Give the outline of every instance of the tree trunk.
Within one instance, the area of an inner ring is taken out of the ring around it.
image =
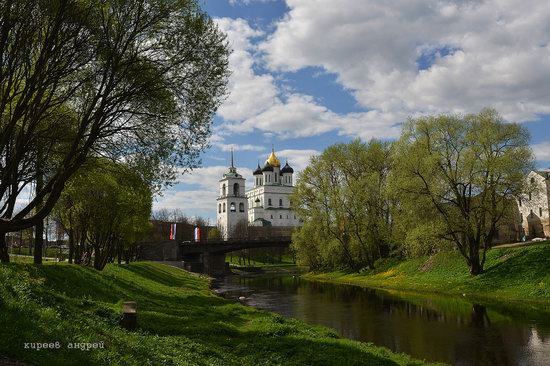
[[[7,246],[5,236],[6,238],[6,233],[0,233],[0,262],[3,263],[9,263],[10,260]]]
[[[479,245],[470,243],[470,251],[469,266],[469,270],[471,275],[474,276],[481,274],[483,272],[483,268],[480,261],[479,250]]]
[[[73,263],[74,249],[74,239],[72,233],[69,236],[69,251],[68,258],[69,264],[71,264]]]
[[[42,265],[42,258],[44,242],[43,236],[44,234],[44,219],[40,219],[37,223],[35,227],[34,260],[34,265]],[[38,151],[37,168],[36,188],[36,192],[41,192],[44,188],[44,179],[40,160],[41,152],[39,147]],[[41,201],[37,206],[37,210],[39,210],[43,207]]]
[[[42,219],[35,227],[35,231],[34,252],[34,264],[37,265],[41,265],[42,263],[42,254],[44,242],[43,236],[44,232],[44,223]]]

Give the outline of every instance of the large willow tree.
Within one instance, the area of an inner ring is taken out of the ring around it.
[[[91,155],[103,156],[130,164],[147,176],[148,181],[159,187],[173,179],[175,167],[192,168],[199,163],[199,154],[207,144],[212,118],[224,94],[228,73],[227,61],[228,51],[224,36],[194,0],[37,0],[0,0],[0,260],[9,261],[4,238],[7,232],[22,230],[39,224],[53,208],[68,180]],[[29,201],[19,207],[21,196],[32,182],[36,185]]]
[[[411,119],[405,126],[400,140],[397,144],[393,180],[400,193],[399,197],[403,208],[408,210],[409,215],[422,215],[426,212],[431,213],[433,222],[437,222],[437,230],[442,238],[454,244],[465,259],[471,274],[476,275],[483,271],[486,252],[490,247],[500,224],[505,220],[515,220],[513,209],[517,199],[529,189],[525,176],[533,167],[534,163],[527,129],[518,124],[506,123],[494,110],[488,109],[476,115],[444,115]]]
[[[388,254],[391,237],[391,219],[390,212],[392,204],[387,189],[387,181],[391,166],[391,144],[373,140],[367,143],[356,140],[347,144],[337,144],[329,147],[321,155],[312,158],[308,166],[300,175],[291,200],[293,208],[304,222],[293,237],[293,244],[300,261],[314,269],[342,269],[358,270],[364,267],[373,268],[375,260]]]

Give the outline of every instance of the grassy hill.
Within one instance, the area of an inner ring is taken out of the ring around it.
[[[392,259],[380,261],[374,270],[370,270],[359,273],[352,273],[336,272],[315,274],[311,273],[303,276],[308,279],[331,282],[353,284],[361,286],[412,291],[454,294],[497,300],[539,303],[550,303],[550,242],[540,242],[542,243],[525,246],[502,248],[488,250],[484,273],[474,277],[469,274],[463,257],[456,253],[440,253],[434,256],[407,260],[399,259]]]
[[[127,265],[109,265],[101,272],[75,265],[61,264],[48,264],[38,267],[25,264],[0,265],[0,362],[2,357],[38,365],[278,365],[418,365],[423,363],[372,345],[339,338],[334,331],[326,328],[307,325],[301,322],[251,308],[216,297],[208,288],[208,280],[178,269],[158,264],[144,262]],[[134,300],[138,302],[138,330],[134,332],[125,331],[118,326],[123,301]],[[60,349],[25,349],[36,343],[54,345],[59,341]],[[95,344],[98,348],[87,350],[75,349],[74,344]]]

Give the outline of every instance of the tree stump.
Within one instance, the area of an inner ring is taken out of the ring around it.
[[[121,325],[124,329],[132,331],[137,328],[137,302],[133,301],[123,302],[123,316],[121,320]]]

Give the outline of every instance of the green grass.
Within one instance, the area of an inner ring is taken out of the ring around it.
[[[261,267],[286,267],[297,266],[297,264],[293,261],[291,256],[284,255],[280,261],[274,259],[272,262],[259,260],[250,259],[250,266]],[[239,257],[234,255],[232,256],[228,254],[226,257],[226,262],[236,265],[239,265]],[[240,265],[245,266],[249,266],[249,261],[242,259]]]
[[[0,265],[0,356],[39,365],[299,365],[419,365],[423,363],[380,347],[340,338],[331,329],[307,325],[299,321],[264,312],[219,298],[210,291],[208,279],[174,268],[159,264],[143,262],[129,265],[108,265],[102,273],[89,268],[66,264],[48,264],[38,267],[22,264]],[[138,330],[134,332],[125,331],[118,326],[123,301],[134,300],[138,303]],[[61,342],[61,349],[36,351],[24,348],[25,342]],[[67,348],[73,342],[103,343],[104,347],[85,351]]]
[[[302,276],[307,279],[330,282],[352,284],[369,287],[421,292],[450,294],[495,300],[540,303],[545,304],[550,302],[550,241],[534,245],[510,248],[494,249],[488,250],[484,273],[477,276],[471,276],[464,260],[458,253],[440,253],[434,256],[407,260],[392,259],[380,261],[374,270],[370,270],[360,273],[333,272],[329,273],[310,273]]]
[[[68,249],[50,248],[46,248],[44,256],[43,261],[47,261],[50,258],[59,258],[60,260],[64,260],[68,258]],[[21,248],[21,250],[18,248],[12,248],[9,250],[12,261],[19,262],[25,262],[24,258],[30,258],[32,263],[33,255],[30,255],[28,248]],[[18,261],[18,258],[23,258],[23,259]]]

